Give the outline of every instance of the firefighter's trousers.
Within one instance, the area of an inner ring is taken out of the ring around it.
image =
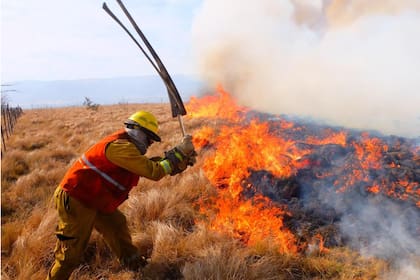
[[[54,253],[55,255],[55,260],[46,279],[55,279],[64,280],[69,278],[73,270],[79,265],[88,242],[93,228],[95,228],[103,237],[107,244],[123,264],[135,259],[139,257],[137,249],[132,243],[125,216],[118,210],[110,214],[104,214],[85,206],[77,200],[71,197],[58,186],[54,194],[55,206],[58,212],[58,224],[56,229],[57,241]]]

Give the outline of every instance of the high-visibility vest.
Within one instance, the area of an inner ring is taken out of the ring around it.
[[[88,207],[93,208],[105,213],[110,213],[116,210],[118,206],[126,200],[131,189],[138,184],[139,175],[133,173],[112,163],[106,158],[105,153],[106,146],[111,142],[118,139],[128,139],[127,133],[122,129],[109,136],[106,137],[90,148],[72,165],[63,178],[60,185],[69,195],[83,203]]]

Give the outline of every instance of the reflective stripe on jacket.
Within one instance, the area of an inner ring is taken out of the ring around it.
[[[65,175],[60,185],[69,195],[77,199],[83,203],[88,207],[94,208],[102,212],[107,213],[113,212],[122,203],[128,198],[128,194],[133,187],[137,185],[140,176],[116,165],[107,159],[105,155],[105,150],[108,144],[113,141],[119,139],[127,139],[128,136],[123,129],[109,136],[106,137],[90,148],[72,165]]]

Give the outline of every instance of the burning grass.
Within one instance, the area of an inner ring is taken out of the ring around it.
[[[374,137],[345,130],[301,125],[285,118],[261,115],[236,105],[227,93],[220,89],[220,95],[191,100],[188,106],[189,115],[185,122],[187,131],[192,132],[199,155],[197,164],[181,175],[154,182],[142,179],[120,209],[126,213],[135,243],[151,260],[141,276],[122,270],[98,234],[93,234],[81,266],[73,273],[73,279],[339,279],[375,279],[401,275],[400,264],[385,255],[372,252],[364,254],[352,236],[371,242],[373,237],[355,232],[371,221],[373,209],[361,208],[364,202],[372,205],[383,204],[383,213],[401,221],[404,236],[415,246],[419,241],[411,234],[419,230],[418,217],[419,190],[417,173],[419,153],[408,139]],[[148,110],[158,115],[163,142],[154,144],[149,151],[149,155],[160,155],[180,140],[179,125],[171,116],[167,104],[128,104],[100,107],[98,112],[77,107],[25,111],[8,143],[8,151],[2,157],[2,279],[44,279],[53,258],[54,234],[56,214],[51,205],[51,196],[66,169],[88,147],[107,134],[121,127],[123,120],[138,109]],[[415,248],[402,256],[411,258],[409,265],[418,264],[418,252]],[[389,229],[378,222],[376,229],[381,232]],[[404,224],[408,217],[413,224],[408,229]],[[372,235],[380,240],[382,234]],[[357,214],[366,215],[362,220]]]

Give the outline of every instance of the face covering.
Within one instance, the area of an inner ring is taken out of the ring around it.
[[[147,150],[151,143],[150,142],[147,136],[142,130],[138,129],[125,128],[126,131],[130,137],[130,138],[137,148],[141,153],[143,156],[147,151]]]

